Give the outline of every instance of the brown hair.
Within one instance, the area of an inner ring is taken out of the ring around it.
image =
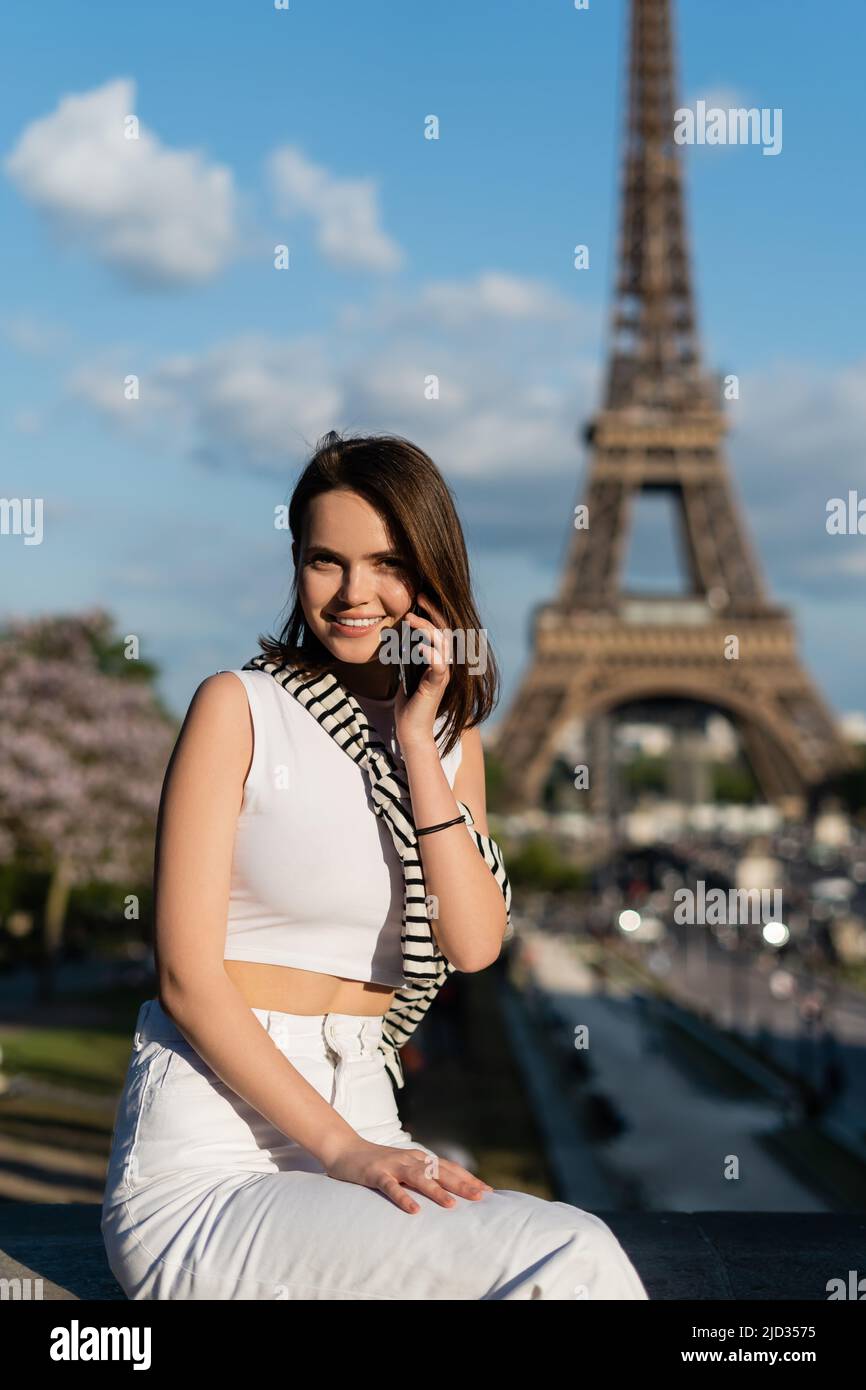
[[[342,438],[335,430],[322,437],[294,488],[289,507],[289,526],[301,559],[305,519],[312,498],[337,488],[351,490],[364,498],[382,518],[395,548],[405,557],[410,584],[429,593],[452,633],[477,633],[479,643],[484,640],[471,589],[469,564],[464,536],[450,489],[435,464],[423,450],[397,434]],[[499,672],[488,644],[485,671],[474,674],[466,662],[453,662],[438,713],[446,718],[439,739],[441,757],[455,747],[464,728],[476,726],[489,716],[499,697]],[[312,675],[326,671],[333,663],[332,653],[307,629],[298,592],[298,565],[292,584],[291,611],[278,637],[259,636],[259,643],[267,659]]]

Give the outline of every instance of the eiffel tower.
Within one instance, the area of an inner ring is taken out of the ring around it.
[[[507,801],[512,805],[538,805],[565,731],[578,719],[589,733],[590,807],[597,814],[608,815],[614,787],[610,766],[612,715],[625,707],[644,713],[691,705],[713,708],[729,717],[760,792],[790,816],[804,814],[808,792],[852,761],[828,709],[798,658],[795,627],[788,610],[771,602],[733,492],[722,445],[725,425],[719,380],[706,374],[701,365],[686,234],[680,149],[673,138],[676,84],[670,0],[631,0],[628,109],[625,137],[622,217],[606,385],[601,409],[584,431],[589,453],[586,527],[573,530],[558,597],[533,611],[531,661],[493,744],[503,764]],[[643,491],[665,492],[675,505],[689,590],[681,595],[632,596],[621,588],[625,544],[636,498]]]

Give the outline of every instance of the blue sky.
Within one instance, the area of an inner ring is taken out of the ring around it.
[[[379,0],[293,0],[285,12],[263,3],[24,5],[3,8],[4,85],[0,98],[0,188],[5,280],[0,327],[1,496],[44,497],[44,542],[0,535],[0,617],[107,605],[162,669],[165,698],[181,713],[201,678],[253,655],[259,631],[273,630],[289,590],[289,540],[271,522],[315,439],[330,428],[403,432],[431,453],[455,490],[470,542],[480,604],[510,695],[523,665],[530,608],[553,594],[586,459],[574,433],[597,406],[616,225],[625,2],[594,0],[580,13],[569,0],[442,0],[434,6]],[[756,147],[687,149],[688,219],[706,364],[741,376],[742,399],[730,411],[729,462],[774,597],[794,607],[806,663],[837,712],[863,708],[865,536],[827,537],[826,499],[865,487],[866,357],[864,343],[862,58],[866,21],[862,3],[780,5],[779,0],[679,0],[680,98],[783,109],[783,152],[769,159]],[[140,119],[140,140],[120,142],[116,130],[130,111]],[[425,401],[421,384],[429,372],[440,374],[441,400]],[[131,372],[141,379],[141,400],[124,401],[121,382]],[[573,270],[572,247],[590,246],[590,270]],[[273,269],[275,244],[290,246],[290,270]],[[424,119],[438,116],[440,140],[424,140]],[[651,542],[636,551],[635,573],[646,568]]]

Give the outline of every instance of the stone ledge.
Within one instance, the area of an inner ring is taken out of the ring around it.
[[[839,1278],[847,1282],[849,1269],[866,1276],[866,1214],[707,1212],[690,1213],[616,1212],[595,1212],[611,1227],[637,1267],[652,1300],[827,1300],[827,1280]],[[124,1296],[107,1266],[100,1230],[100,1206],[93,1204],[41,1204],[0,1201],[0,1278],[42,1278],[44,1299],[123,1300]]]

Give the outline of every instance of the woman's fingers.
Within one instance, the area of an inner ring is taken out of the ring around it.
[[[411,641],[412,646],[419,646],[422,652],[421,659],[434,670],[440,673],[446,671],[451,663],[450,645],[446,640],[443,614],[423,595],[419,595],[433,616],[433,621],[416,613],[407,612],[403,619],[418,636]]]
[[[412,612],[407,612],[403,619],[412,630],[418,633],[420,642],[425,643],[432,641],[436,643],[438,649],[442,650],[444,643],[444,628],[438,626],[430,620]]]
[[[427,666],[435,667],[444,664],[442,659],[437,659],[436,653],[442,651],[442,635],[426,620],[420,618],[414,614],[407,614],[405,620],[414,634],[410,639],[410,661],[422,661]]]
[[[432,632],[432,643],[436,654],[432,664],[444,666],[448,664],[445,649],[445,645],[444,634],[438,629],[434,628]]]
[[[442,635],[434,630],[431,636],[432,640],[424,640],[418,644],[422,650],[422,659],[434,670],[446,670],[449,663],[444,652]]]
[[[489,1189],[486,1185],[442,1173],[435,1179],[424,1177],[413,1173],[401,1178],[402,1181],[429,1196],[439,1204],[447,1208],[453,1208],[456,1204],[450,1194],[455,1194],[470,1200],[480,1200]]]
[[[450,1193],[437,1181],[424,1175],[416,1170],[411,1170],[400,1177],[403,1183],[428,1196],[438,1204],[447,1208],[455,1207],[456,1203]]]
[[[449,1190],[463,1196],[475,1197],[494,1190],[491,1186],[467,1171],[459,1165],[449,1160],[440,1160],[436,1176],[439,1182]]]
[[[459,1195],[472,1199],[477,1199],[493,1189],[487,1185],[476,1180],[457,1177],[451,1177],[440,1173],[439,1182],[450,1191]]]
[[[378,1186],[398,1207],[409,1213],[415,1213],[420,1211],[420,1207],[403,1187],[398,1179],[390,1174],[384,1174],[379,1178]]]
[[[437,1180],[451,1191],[463,1193],[467,1191],[494,1192],[493,1187],[479,1178],[454,1160],[444,1159],[437,1155],[421,1150],[413,1152],[412,1156],[421,1158],[424,1162],[427,1175]]]
[[[492,1193],[493,1188],[455,1162],[419,1150],[410,1154],[402,1154],[378,1175],[376,1186],[403,1211],[413,1213],[421,1209],[406,1189],[410,1187],[434,1201],[438,1207],[453,1208],[457,1205],[452,1193],[476,1202],[487,1193]]]

